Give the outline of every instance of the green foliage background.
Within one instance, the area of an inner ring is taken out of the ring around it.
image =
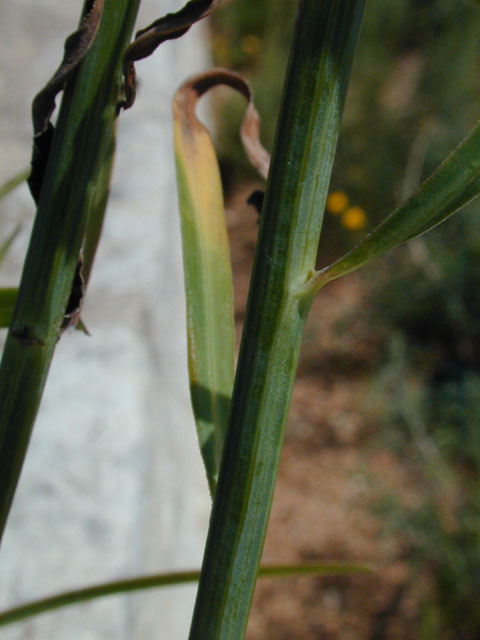
[[[370,0],[367,9],[354,65],[331,186],[346,192],[352,204],[361,205],[367,212],[371,229],[422,181],[462,139],[475,123],[480,113],[480,93],[478,89],[480,13],[475,3],[464,0],[400,0],[394,3]],[[213,14],[213,50],[216,64],[242,71],[251,82],[262,121],[262,137],[266,147],[271,148],[273,140],[296,5],[292,0],[247,0],[241,3],[229,2],[224,10]],[[227,192],[236,178],[256,178],[236,141],[244,107],[238,98],[226,97],[222,104],[216,141]],[[361,235],[342,231],[337,220],[327,217],[321,241],[325,263],[358,241]]]

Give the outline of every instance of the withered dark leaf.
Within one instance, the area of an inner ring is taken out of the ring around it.
[[[34,132],[34,137],[32,157],[32,170],[28,182],[33,198],[37,203],[39,197],[53,136],[53,128],[50,119],[56,105],[55,100],[57,95],[63,88],[68,78],[85,56],[95,39],[101,20],[105,0],[91,0],[89,4],[77,30],[66,39],[64,47],[64,55],[60,66],[45,86],[35,97],[32,104],[32,116]]]
[[[45,131],[55,108],[55,97],[63,88],[68,77],[85,56],[96,37],[104,7],[104,0],[92,0],[85,14],[81,20],[78,29],[65,40],[63,59],[58,69],[42,90],[35,96],[32,106],[32,116],[34,128],[34,135],[39,135]]]
[[[137,32],[134,40],[124,53],[123,68],[125,87],[125,99],[118,108],[128,109],[134,104],[136,93],[136,84],[135,61],[148,57],[159,45],[168,40],[179,38],[187,32],[192,25],[210,14],[220,4],[220,0],[190,0],[184,7],[177,12],[168,14],[157,20],[147,27]]]

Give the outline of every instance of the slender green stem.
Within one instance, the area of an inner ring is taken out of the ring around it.
[[[131,36],[140,0],[107,0],[97,38],[75,76],[67,83],[49,158],[29,247],[24,267],[17,301],[0,368],[0,538],[3,532],[27,448],[61,325],[94,197],[98,171],[113,136],[117,104],[120,90],[122,54]]]
[[[102,597],[133,592],[141,590],[192,583],[198,581],[200,574],[199,570],[192,570],[142,576],[109,582],[66,592],[37,600],[0,612],[0,626],[8,625],[53,610],[79,604]],[[371,569],[368,565],[331,562],[332,563],[292,565],[276,565],[261,567],[259,571],[259,577],[272,578],[329,575],[345,575],[369,573]]]
[[[231,419],[214,504],[190,636],[191,640],[241,640],[244,636],[267,526],[302,335],[310,301],[294,296],[294,288],[307,278],[314,266],[325,203],[351,65],[364,7],[364,0],[301,0],[265,201],[232,402]]]

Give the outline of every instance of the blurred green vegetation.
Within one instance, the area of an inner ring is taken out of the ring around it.
[[[382,353],[378,371],[371,380],[373,390],[367,407],[381,427],[381,440],[396,452],[415,480],[419,496],[415,506],[405,506],[399,496],[383,501],[384,523],[402,537],[413,568],[431,584],[430,596],[424,601],[420,638],[479,639],[480,633],[480,429],[480,204],[475,202],[444,225],[396,251],[364,272],[367,282],[371,282],[368,309],[372,330],[381,336]],[[366,212],[368,230],[413,191],[469,131],[480,115],[480,5],[466,0],[369,0],[347,103],[332,183],[331,215],[327,215],[320,248],[321,264],[343,253],[365,233],[361,225],[349,225],[343,211],[352,206]],[[263,141],[271,149],[296,5],[293,0],[245,0],[227,3],[214,17],[213,49],[217,64],[241,70],[252,83],[263,124]],[[227,99],[221,103],[218,137],[222,170],[227,190],[234,188],[235,180],[257,180],[243,158],[237,139],[244,104]]]
[[[381,510],[386,526],[403,539],[413,567],[423,576],[429,576],[433,594],[423,603],[425,627],[422,639],[431,640],[438,638],[471,639],[480,637],[480,608],[477,603],[480,584],[480,322],[480,249],[479,226],[474,210],[432,235],[415,240],[387,262],[370,292],[370,308],[372,329],[381,333],[384,352],[378,372],[373,376],[370,402],[381,430],[381,438],[399,457],[417,488],[418,504],[406,507],[399,496],[383,497]]]
[[[394,3],[369,0],[356,58],[332,180],[332,190],[346,192],[351,205],[362,207],[367,213],[367,230],[375,225],[416,187],[462,139],[478,118],[480,111],[480,93],[478,89],[480,12],[477,4],[466,0],[398,0]],[[262,138],[268,149],[272,147],[297,3],[293,0],[229,0],[213,17],[212,47],[215,63],[242,72],[251,83],[262,120]],[[256,180],[256,175],[248,165],[238,141],[238,130],[244,110],[242,99],[228,95],[221,101],[217,129],[217,147],[227,194],[239,180]],[[343,225],[341,216],[327,216],[321,242],[322,264],[344,252],[361,238],[364,231],[351,231]]]

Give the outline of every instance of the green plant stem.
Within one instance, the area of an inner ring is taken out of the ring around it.
[[[92,207],[88,218],[82,250],[83,250],[83,276],[86,286],[88,283],[102,230],[109,196],[111,177],[113,169],[115,153],[115,135],[112,135],[105,150],[102,162],[98,172],[96,181]]]
[[[130,39],[140,0],[107,0],[97,38],[74,77],[67,83],[57,124],[22,277],[17,301],[0,368],[0,538],[3,533],[58,337],[94,197],[98,171],[114,134],[114,124],[121,83],[122,54]]]
[[[79,604],[103,597],[149,589],[197,582],[201,571],[194,570],[142,576],[109,582],[85,588],[73,590],[37,600],[0,612],[0,626],[8,625],[53,610]],[[259,577],[273,578],[330,575],[345,575],[369,573],[372,569],[367,565],[348,563],[334,563],[291,565],[276,565],[261,567],[259,573]]]
[[[294,289],[308,278],[314,267],[325,203],[351,65],[364,7],[364,0],[302,0],[300,4],[263,212],[233,396],[231,416],[213,509],[190,636],[191,640],[241,640],[244,636],[267,526],[302,335],[311,299],[295,296]]]

